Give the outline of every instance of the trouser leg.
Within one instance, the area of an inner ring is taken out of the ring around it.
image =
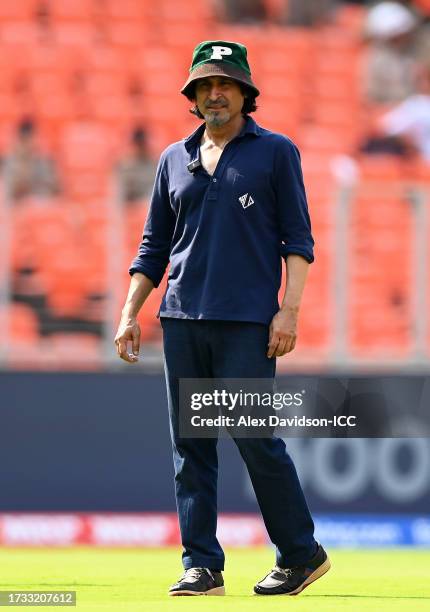
[[[166,379],[175,477],[175,494],[182,542],[184,550],[182,557],[184,568],[197,567],[207,567],[218,570],[224,570],[224,553],[216,537],[217,517],[217,476],[218,472],[217,439],[183,438],[179,437],[179,378],[211,378],[210,357],[210,350],[205,337],[206,322],[171,319],[162,319]]]
[[[281,567],[290,567],[304,563],[316,553],[316,543],[313,536],[314,525],[297,474],[294,464],[286,450],[285,443],[279,438],[238,438],[234,440],[246,464],[267,531],[271,540],[276,546],[276,556],[277,564]]]
[[[287,452],[283,440],[274,436],[270,438],[235,438],[234,440],[246,465],[269,536],[277,549],[276,554],[278,566],[289,567],[304,563],[315,554],[317,546],[313,535],[314,525],[292,460]],[[213,362],[214,376],[218,378],[274,378],[276,365],[275,360],[267,358],[268,328],[262,325],[242,323],[214,322],[213,346]]]

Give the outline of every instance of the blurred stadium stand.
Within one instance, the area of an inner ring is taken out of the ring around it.
[[[192,49],[199,40],[220,38],[241,41],[248,46],[251,68],[262,93],[256,119],[263,126],[288,134],[301,149],[316,246],[316,261],[312,266],[301,315],[299,340],[292,365],[296,368],[376,365],[425,367],[429,360],[430,336],[428,323],[428,201],[430,167],[419,160],[393,161],[393,157],[355,156],[375,112],[363,98],[360,73],[365,51],[362,34],[365,9],[357,5],[340,5],[333,22],[317,28],[285,27],[270,23],[249,25],[220,22],[214,2],[125,0],[21,0],[0,3],[0,154],[4,161],[13,145],[16,127],[23,118],[30,117],[37,123],[41,151],[46,151],[58,164],[63,191],[54,197],[30,196],[15,202],[8,194],[8,175],[3,172],[0,197],[1,247],[0,355],[3,367],[52,369],[117,367],[112,341],[128,282],[127,267],[138,246],[147,207],[146,200],[129,207],[118,201],[113,169],[126,148],[127,136],[136,124],[144,125],[151,155],[156,159],[164,147],[190,133],[198,125],[179,90],[188,71]],[[160,333],[156,313],[165,284],[152,293],[141,315],[146,363],[160,363]],[[348,174],[341,161],[355,155],[353,170]],[[280,3],[267,0],[267,11],[270,16]]]

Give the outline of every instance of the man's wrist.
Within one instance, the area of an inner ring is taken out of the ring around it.
[[[135,322],[137,318],[137,315],[133,313],[126,309],[123,309],[121,316],[122,321],[125,322]]]
[[[287,303],[283,303],[285,304],[282,304],[280,310],[285,313],[291,314],[298,315],[299,311],[299,307],[300,306]]]

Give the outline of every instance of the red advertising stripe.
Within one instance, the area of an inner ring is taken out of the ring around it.
[[[181,544],[177,517],[175,513],[146,513],[134,514],[112,513],[70,513],[66,514],[54,513],[9,513],[0,515],[0,546],[18,547],[23,546],[44,546],[48,547],[85,545],[105,547],[136,547],[177,546]],[[245,546],[266,544],[267,536],[262,521],[257,515],[243,514],[224,514],[218,518],[218,537],[224,546]]]

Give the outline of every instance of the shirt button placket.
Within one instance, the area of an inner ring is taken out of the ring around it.
[[[208,194],[208,200],[215,200],[217,199],[218,191],[218,185],[214,185],[217,183],[217,179],[218,178],[214,177],[211,180],[211,186],[209,187]]]

